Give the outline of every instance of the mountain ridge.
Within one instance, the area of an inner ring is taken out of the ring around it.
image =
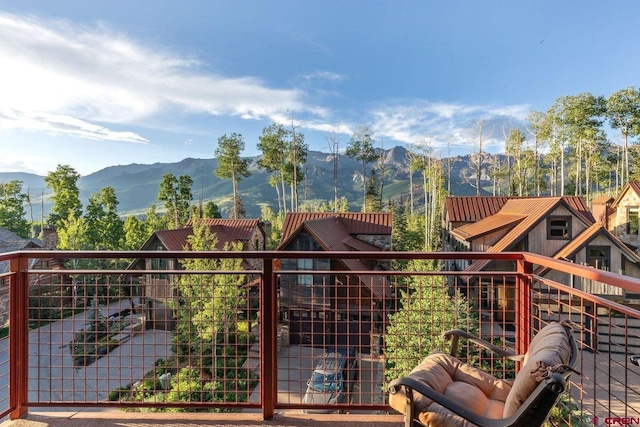
[[[214,158],[194,158],[188,157],[177,162],[167,163],[158,162],[151,164],[133,163],[125,165],[113,165],[79,178],[78,186],[83,207],[87,203],[89,196],[108,186],[114,187],[119,203],[118,210],[121,216],[143,214],[153,203],[161,210],[157,197],[160,182],[164,174],[171,173],[177,177],[185,174],[192,177],[194,201],[212,201],[219,205],[224,216],[228,215],[231,204],[232,187],[230,180],[222,180],[214,175],[218,160]],[[299,185],[299,201],[313,201],[317,203],[334,199],[333,154],[317,151],[308,151],[307,162],[302,166],[306,179]],[[261,206],[267,204],[277,211],[277,192],[268,183],[269,173],[258,167],[257,162],[261,156],[248,157],[251,175],[240,182],[238,187],[248,217],[259,217]],[[397,146],[385,151],[385,188],[384,201],[409,193],[409,183],[406,148]],[[359,210],[362,202],[362,163],[343,154],[338,154],[338,195],[347,197],[351,210]],[[46,216],[51,208],[51,191],[46,186],[43,176],[22,172],[0,172],[0,183],[16,179],[23,181],[23,193],[30,193],[34,219],[39,220],[42,210]],[[457,179],[452,184],[452,193],[458,195],[475,195],[475,189]],[[458,177],[463,166],[468,164],[468,158],[459,157],[452,175]],[[367,174],[376,164],[372,163],[367,165]],[[414,177],[414,185],[418,184]]]

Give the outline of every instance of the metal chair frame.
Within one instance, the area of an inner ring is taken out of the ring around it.
[[[577,364],[577,347],[570,328],[565,325],[566,330],[571,348],[571,356],[564,372],[554,372],[547,378],[542,380],[516,412],[511,417],[500,419],[493,419],[476,414],[449,397],[442,395],[421,382],[409,377],[405,377],[394,380],[389,384],[389,392],[395,395],[403,386],[406,397],[405,426],[424,425],[418,420],[413,401],[413,390],[436,402],[466,420],[480,427],[522,427],[541,426],[545,421],[565,390],[570,376]],[[504,358],[516,361],[522,361],[525,357],[499,347],[474,335],[461,330],[449,330],[442,335],[447,339],[451,339],[450,355],[455,357],[458,351],[458,344],[461,337],[466,339]]]

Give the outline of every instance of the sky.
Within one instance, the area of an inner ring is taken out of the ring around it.
[[[0,172],[29,172],[43,175],[66,163],[84,176],[108,166],[136,163],[177,162],[185,158],[212,158],[219,136],[236,132],[245,138],[244,156],[258,156],[257,143],[262,130],[274,121],[303,132],[310,149],[329,152],[330,137],[336,135],[342,150],[359,126],[369,126],[377,147],[427,145],[441,156],[470,154],[474,123],[481,119],[493,124],[484,147],[493,152],[503,152],[502,123],[522,124],[530,110],[546,111],[558,97],[586,92],[604,96],[640,83],[640,2],[629,0],[436,1],[331,1],[108,0],[0,1]]]

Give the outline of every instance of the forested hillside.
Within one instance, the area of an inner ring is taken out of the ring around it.
[[[119,202],[118,211],[123,216],[144,213],[151,204],[157,204],[160,212],[163,208],[157,199],[160,183],[164,174],[189,175],[193,180],[192,190],[196,204],[202,196],[203,201],[213,201],[220,206],[224,217],[230,207],[232,190],[230,181],[218,179],[213,172],[218,166],[217,159],[193,159],[189,158],[176,163],[136,164],[113,166],[79,178],[78,183],[81,201],[85,205],[91,195],[109,186],[114,188]],[[302,171],[305,177],[299,186],[299,201],[311,203],[333,200],[334,192],[333,156],[329,153],[310,151]],[[269,204],[275,211],[277,206],[275,188],[269,185],[269,173],[257,165],[258,157],[248,158],[251,175],[239,182],[239,189],[248,217],[260,216],[260,206]],[[408,195],[409,187],[407,150],[403,147],[394,147],[385,153],[385,168],[384,199]],[[351,210],[359,210],[362,204],[362,175],[360,162],[340,153],[338,161],[338,196],[347,198]],[[0,183],[18,179],[23,182],[23,192],[29,192],[35,221],[39,221],[42,205],[47,216],[51,206],[51,190],[46,187],[43,176],[24,173],[0,173]],[[469,165],[469,156],[456,158],[452,175],[452,193],[456,195],[474,195],[477,191],[462,178],[462,170]],[[420,185],[419,173],[415,173],[415,185]]]

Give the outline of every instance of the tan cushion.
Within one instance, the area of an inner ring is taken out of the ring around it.
[[[435,391],[457,401],[463,406],[478,414],[489,418],[500,419],[504,411],[504,403],[512,387],[507,382],[496,378],[480,370],[468,365],[449,355],[442,353],[435,353],[425,358],[408,376],[424,383]],[[422,413],[418,415],[425,425],[434,426],[472,426],[456,415],[422,395],[414,391],[415,411]],[[390,405],[399,412],[405,413],[406,405],[406,400],[403,387],[398,394],[390,394]]]
[[[571,346],[565,329],[560,323],[554,322],[541,329],[531,342],[528,350],[523,361],[523,365],[517,375],[505,404],[503,415],[506,418],[514,414],[533,391],[539,383],[539,376],[548,367],[560,364],[568,364],[571,356]]]

